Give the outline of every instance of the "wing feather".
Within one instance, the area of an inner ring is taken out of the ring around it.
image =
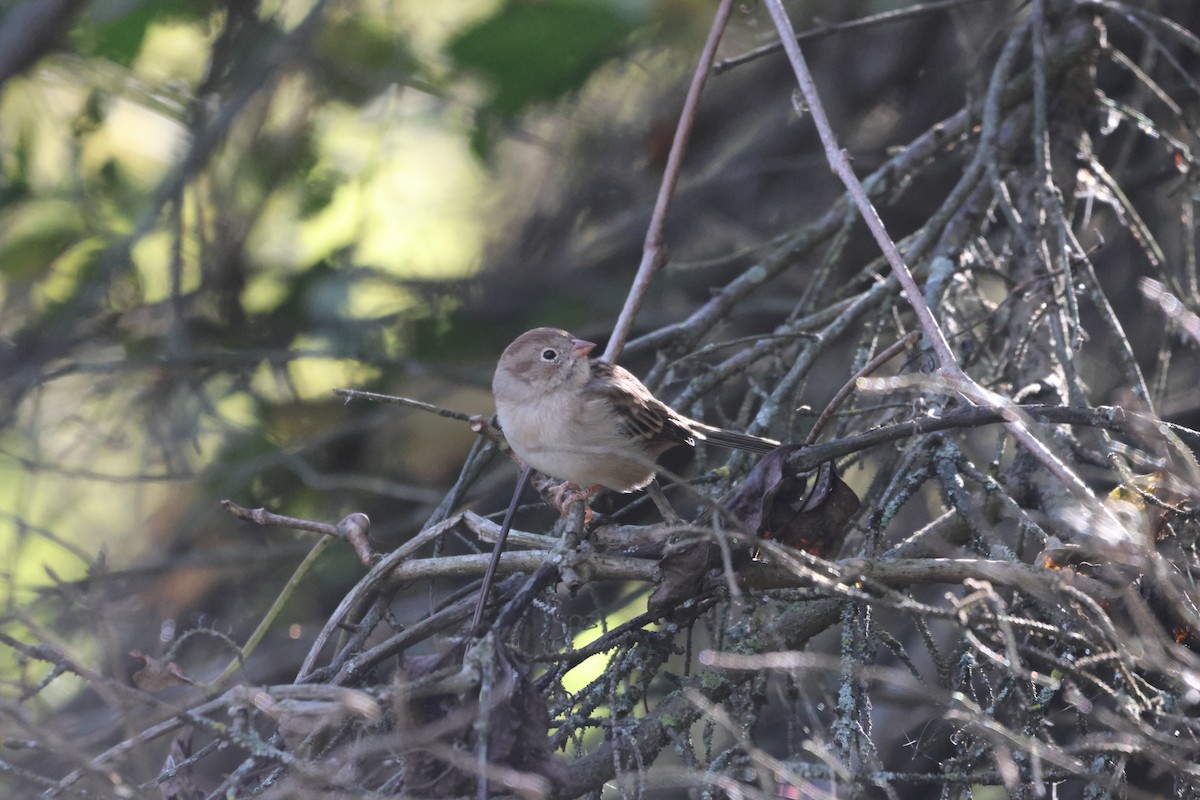
[[[646,444],[651,449],[661,449],[677,444],[695,445],[695,436],[686,419],[655,398],[651,392],[634,376],[622,367],[603,361],[590,361],[591,375],[588,390],[607,398],[613,407],[619,410],[619,425],[623,433]]]

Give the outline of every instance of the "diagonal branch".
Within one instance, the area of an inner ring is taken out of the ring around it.
[[[611,362],[618,357],[628,337],[633,321],[655,273],[668,262],[669,254],[663,242],[663,230],[672,197],[678,181],[682,160],[694,123],[700,97],[711,71],[717,47],[732,10],[732,0],[721,0],[700,57],[682,110],[645,240],[642,259],[626,300],[602,358]]]

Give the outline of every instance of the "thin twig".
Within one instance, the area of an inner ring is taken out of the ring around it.
[[[781,38],[781,43],[791,63],[809,114],[811,114],[832,169],[842,180],[855,204],[900,283],[941,368],[957,370],[956,360],[941,329],[924,300],[921,291],[851,166],[844,150],[840,148],[817,91],[816,86],[796,40],[795,32],[780,0],[764,0]]]
[[[503,519],[500,530],[495,540],[491,559],[483,576],[476,607],[469,630],[469,635],[474,635],[478,632],[487,604],[488,596],[507,537],[511,529],[521,496],[530,482],[533,468],[525,465],[514,488],[510,502]]]
[[[920,334],[912,330],[881,352],[855,373],[832,398],[813,425],[805,439],[804,444],[809,445],[816,441],[821,431],[847,398],[857,389],[859,379],[869,376],[903,350],[915,343]]]
[[[634,319],[654,275],[668,260],[668,253],[663,243],[663,230],[672,197],[678,181],[682,161],[694,122],[700,97],[711,70],[717,47],[732,10],[732,0],[721,0],[716,13],[689,88],[676,130],[645,240],[642,259],[626,300],[604,352],[603,360],[613,362],[619,356],[628,337]]]
[[[276,621],[286,604],[291,598],[305,576],[309,573],[331,541],[328,537],[317,541],[303,561],[297,567],[275,599],[271,606],[261,619],[253,632],[242,646],[236,656],[212,682],[212,686],[219,688],[225,685],[245,663],[261,642],[270,626]]]
[[[263,526],[285,527],[314,532],[345,541],[354,549],[363,565],[370,565],[373,555],[366,537],[371,522],[367,515],[357,512],[348,515],[336,525],[277,514],[264,508],[248,509],[226,498],[219,504],[237,518]]]
[[[426,528],[400,547],[385,556],[345,595],[316,638],[300,668],[296,679],[297,683],[305,681],[312,670],[316,660],[327,641],[340,626],[349,618],[351,610],[355,608],[387,581],[395,567],[414,555],[419,550],[460,523],[461,517],[457,515]]]
[[[1093,499],[1091,492],[1080,478],[1039,439],[1033,435],[1017,413],[1007,409],[1012,405],[1011,401],[979,385],[963,371],[913,277],[836,139],[810,73],[795,38],[795,34],[781,0],[765,0],[786,51],[834,172],[841,178],[899,281],[938,362],[939,371],[948,390],[961,394],[974,403],[996,408],[1006,414],[1006,426],[1011,434],[1074,494],[1084,499]]]
[[[1188,309],[1179,298],[1174,295],[1160,282],[1148,277],[1142,277],[1139,282],[1139,289],[1146,298],[1156,304],[1166,316],[1195,341],[1200,344],[1200,316]]]
[[[934,0],[934,2],[922,3],[904,8],[879,13],[839,23],[822,24],[816,28],[799,33],[795,38],[796,42],[812,41],[847,32],[874,26],[899,22],[919,16],[953,9],[954,7],[991,0]],[[781,50],[784,46],[780,40],[757,48],[741,55],[732,57],[716,62],[713,67],[713,73],[719,74],[733,68]]]
[[[341,388],[336,388],[332,390],[335,395],[345,397],[348,401],[358,399],[401,405],[419,409],[445,417],[468,422],[472,422],[478,419],[478,415],[472,415],[409,398],[364,391]]]

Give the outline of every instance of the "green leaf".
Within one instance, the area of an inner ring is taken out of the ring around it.
[[[480,73],[492,85],[491,109],[503,117],[513,117],[532,104],[553,100],[579,88],[601,64],[623,51],[634,26],[633,21],[610,4],[594,0],[542,0],[538,2],[509,2],[494,15],[460,33],[450,44],[449,51],[459,69]]]
[[[198,20],[206,18],[209,13],[209,6],[201,0],[145,0],[123,15],[94,23],[89,31],[90,46],[83,48],[88,52],[126,66],[131,65],[140,51],[148,29],[153,23],[171,20]]]
[[[317,37],[315,51],[316,60],[312,74],[317,78],[339,98],[353,104],[365,103],[393,84],[408,82],[421,69],[417,59],[393,30],[380,23],[356,15],[329,20],[321,29]]]
[[[11,279],[30,279],[45,274],[51,263],[86,234],[83,216],[74,204],[63,200],[31,200],[8,207],[0,217],[0,274]]]

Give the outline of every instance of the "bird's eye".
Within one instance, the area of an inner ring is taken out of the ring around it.
[[[548,362],[553,361],[557,358],[558,352],[553,349],[547,348],[542,352],[541,356],[543,360]]]

